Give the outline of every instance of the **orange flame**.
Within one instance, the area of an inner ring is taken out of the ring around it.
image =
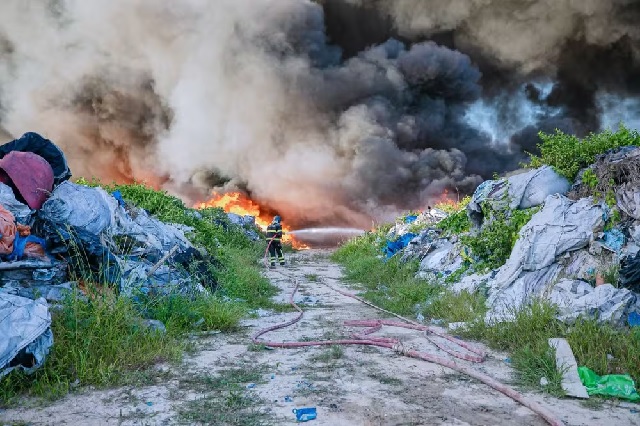
[[[221,208],[227,213],[233,213],[242,216],[248,215],[255,217],[256,224],[265,232],[267,227],[271,222],[271,218],[267,213],[262,213],[259,205],[242,193],[238,192],[232,192],[223,194],[215,194],[209,201],[199,203],[194,207],[200,209],[213,207],[214,208]],[[294,248],[300,250],[309,248],[308,246],[295,240],[292,235],[288,234],[290,227],[283,225],[284,234],[282,240],[285,243],[290,242]]]
[[[435,203],[436,206],[440,206],[440,208],[444,207],[448,207],[453,208],[457,207],[458,203],[455,199],[452,198],[453,196],[449,194],[449,193],[448,189],[444,189],[444,192],[440,195]]]

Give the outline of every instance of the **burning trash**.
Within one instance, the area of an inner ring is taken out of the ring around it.
[[[271,222],[272,217],[271,213],[263,210],[259,205],[242,193],[238,192],[230,192],[223,194],[215,194],[210,200],[197,204],[196,208],[202,209],[212,207],[217,208],[221,208],[227,213],[236,216],[238,222],[246,225],[255,223],[264,233]],[[291,244],[294,249],[302,250],[310,248],[307,245],[295,239],[291,232],[291,228],[287,225],[283,225],[283,233],[282,242]]]

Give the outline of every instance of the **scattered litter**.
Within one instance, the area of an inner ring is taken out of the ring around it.
[[[586,387],[589,395],[599,395],[615,397],[625,399],[632,401],[640,401],[640,397],[635,388],[635,384],[632,378],[628,375],[611,375],[599,376],[587,367],[583,366],[578,368],[579,375],[582,382]]]
[[[509,363],[510,365],[511,361],[511,358],[508,357],[504,359],[505,364],[506,363]]]
[[[315,407],[309,407],[307,408],[293,409],[292,411],[296,416],[297,421],[301,422],[305,422],[307,421],[316,419],[317,415]]]
[[[556,365],[558,372],[562,374],[562,379],[561,386],[567,395],[575,397],[588,399],[589,397],[586,389],[582,383],[577,368],[577,364],[569,343],[564,338],[552,338],[547,341],[551,347],[555,349]]]
[[[252,389],[256,387],[256,384],[255,383],[251,383],[246,386],[248,389]]]
[[[272,374],[271,377],[272,380],[275,379],[275,374]]]
[[[404,218],[404,223],[406,224],[410,224],[414,222],[415,222],[418,217],[417,215],[409,215]]]
[[[149,401],[147,402],[146,403],[147,406],[152,406],[153,404],[153,402]]]
[[[290,396],[288,395],[284,397],[284,401],[287,402],[293,402],[293,398]]]
[[[548,379],[545,377],[541,377],[540,381],[540,385],[543,387],[547,386],[549,383]]]

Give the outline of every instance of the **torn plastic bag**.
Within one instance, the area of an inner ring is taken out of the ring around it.
[[[69,227],[97,235],[114,224],[114,216],[117,205],[117,201],[101,188],[92,188],[69,182],[64,182],[54,190],[52,195],[44,204],[38,213],[39,218],[61,227]]]
[[[0,159],[12,151],[31,152],[43,157],[52,167],[54,174],[54,185],[58,185],[64,181],[68,180],[72,175],[63,152],[51,141],[34,132],[29,132],[24,134],[19,138],[0,146]]]
[[[635,384],[632,378],[628,375],[609,375],[599,376],[592,370],[584,366],[578,367],[579,376],[589,395],[598,395],[615,397],[632,401],[640,401],[640,397],[635,388]]]
[[[563,279],[553,286],[548,297],[549,301],[558,307],[559,311],[558,319],[570,323],[574,322],[578,317],[586,317],[596,319],[599,323],[607,322],[619,326],[623,326],[630,313],[640,311],[640,302],[636,294],[624,288],[616,288],[609,284],[603,284],[594,288],[587,283],[579,280]]]
[[[570,187],[569,182],[563,177],[558,174],[548,165],[540,168],[499,180],[491,180],[483,182],[475,191],[467,207],[467,213],[472,224],[477,227],[481,226],[484,218],[482,204],[486,201],[490,201],[494,209],[499,210],[507,209],[511,210],[531,208],[542,204],[549,195],[558,194],[566,194]]]
[[[635,256],[623,258],[620,264],[619,277],[619,281],[622,286],[636,292],[640,292],[640,250]]]
[[[0,378],[14,369],[19,368],[29,373],[33,372],[43,364],[53,342],[53,336],[50,329],[51,319],[49,311],[45,301],[41,299],[35,301],[26,298],[3,293],[0,293],[0,345]]]

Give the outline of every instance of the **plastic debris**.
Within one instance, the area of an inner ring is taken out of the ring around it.
[[[403,235],[394,241],[387,241],[386,245],[383,250],[383,252],[387,258],[389,258],[406,247],[412,239],[416,237],[416,234],[408,233]]]
[[[560,338],[551,338],[547,341],[551,347],[555,349],[556,366],[557,370],[562,376],[562,380],[561,385],[566,395],[581,398],[588,399],[589,396],[585,388],[582,384],[577,369],[577,364],[570,346],[566,339]]]
[[[604,246],[614,252],[619,253],[626,242],[626,238],[624,234],[620,230],[616,229],[612,229],[604,232],[603,243]]]
[[[295,415],[298,422],[305,422],[307,421],[316,419],[317,415],[316,408],[314,407],[305,407],[307,408],[293,409],[292,411]]]
[[[0,292],[0,337],[0,378],[16,368],[20,368],[29,374],[33,372],[43,364],[53,342],[53,335],[50,328],[51,318],[45,299],[33,300]]]
[[[583,366],[578,368],[578,372],[582,382],[586,387],[589,395],[598,395],[615,397],[632,401],[640,401],[640,397],[635,388],[635,384],[632,378],[628,375],[611,375],[599,376],[593,371],[587,367]]]
[[[251,383],[246,386],[248,389],[252,389],[256,387],[256,384],[255,383]]]
[[[628,317],[627,320],[629,326],[631,327],[635,327],[640,326],[640,314],[636,312],[631,312]]]
[[[482,204],[488,200],[494,209],[503,210],[508,208],[512,210],[534,207],[542,204],[548,196],[555,194],[565,194],[570,188],[569,182],[563,177],[559,175],[549,166],[545,166],[538,169],[512,176],[507,179],[484,181],[475,191],[467,207],[467,212],[471,222],[475,226],[480,227],[484,219]]]
[[[293,402],[293,398],[290,396],[288,395],[284,397],[284,401],[287,402]]]

